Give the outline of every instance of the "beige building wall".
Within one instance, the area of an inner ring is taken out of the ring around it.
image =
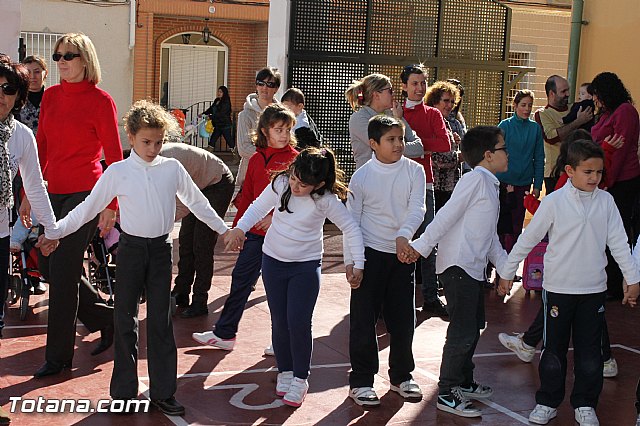
[[[599,73],[605,71],[615,72],[622,80],[636,102],[636,108],[640,99],[640,57],[637,44],[640,40],[640,0],[584,0],[583,20],[588,21],[588,25],[582,26],[580,53],[578,71],[578,82],[590,81]]]
[[[512,18],[510,44],[511,60],[509,65],[529,66],[537,69],[532,73],[528,73],[517,88],[533,90],[535,94],[534,110],[546,105],[546,95],[544,89],[544,85],[548,76],[555,74],[566,76],[569,46],[571,11],[567,9],[560,9],[545,7],[520,6],[509,4],[512,10]],[[507,105],[510,105],[514,94],[507,94]]]

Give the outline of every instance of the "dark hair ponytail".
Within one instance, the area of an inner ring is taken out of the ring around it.
[[[322,185],[311,192],[311,196],[321,196],[328,191],[338,196],[341,200],[345,201],[349,191],[347,187],[343,182],[344,176],[344,172],[338,167],[334,152],[327,148],[321,148],[309,147],[299,153],[290,166],[288,170],[277,172],[273,175],[272,187],[275,191],[274,183],[276,178],[283,175],[288,177],[292,174],[305,184],[314,186]],[[291,189],[289,185],[281,197],[281,202],[278,211],[285,211],[292,213],[287,206],[291,198]]]

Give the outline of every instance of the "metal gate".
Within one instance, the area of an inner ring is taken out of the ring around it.
[[[481,124],[497,124],[504,113],[504,96],[507,83],[509,35],[511,13],[509,8],[493,0],[294,0],[291,6],[288,73],[288,85],[300,88],[306,95],[309,113],[313,117],[330,146],[334,149],[345,172],[350,176],[355,169],[349,140],[348,121],[352,112],[344,96],[344,92],[352,81],[374,72],[385,74],[391,78],[395,87],[400,87],[400,73],[404,65],[423,62],[428,72],[428,82],[455,77],[466,87],[462,111],[469,126]]]

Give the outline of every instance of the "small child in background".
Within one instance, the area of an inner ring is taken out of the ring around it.
[[[578,111],[582,108],[583,112],[587,108],[595,109],[595,105],[592,99],[592,95],[589,91],[590,83],[583,83],[579,89],[579,94],[578,101],[573,104],[568,114],[564,116],[562,120],[565,125],[570,123],[576,120]],[[594,118],[588,122],[579,127],[589,132],[595,123],[595,115]]]
[[[463,417],[480,417],[482,412],[468,400],[490,398],[493,392],[490,387],[477,383],[474,379],[474,365],[472,358],[480,337],[480,330],[485,328],[484,296],[485,270],[488,260],[500,270],[507,256],[498,239],[497,226],[499,211],[499,182],[495,173],[508,171],[508,158],[502,130],[492,126],[479,126],[468,131],[462,140],[461,149],[466,162],[473,168],[472,172],[466,173],[457,184],[449,201],[437,212],[434,220],[426,229],[420,238],[410,243],[412,250],[405,255],[410,261],[419,255],[429,254],[434,246],[438,244],[438,255],[436,259],[436,271],[443,286],[450,318],[441,363],[437,409]]]
[[[167,130],[177,127],[176,120],[159,105],[144,100],[135,102],[124,118],[125,126],[132,149],[128,159],[112,164],[100,178],[86,199],[58,222],[59,231],[55,233],[54,238],[62,238],[74,232],[104,209],[116,196],[119,204],[122,231],[118,247],[119,253],[116,269],[118,289],[115,305],[115,353],[110,393],[113,400],[130,400],[138,395],[137,361],[138,357],[138,312],[141,293],[145,290],[147,301],[147,352],[151,403],[167,415],[180,416],[186,411],[173,397],[177,387],[177,353],[170,312],[170,289],[172,277],[172,244],[170,234],[173,228],[176,209],[175,196],[202,221],[221,236],[229,230],[178,160],[159,156]]]
[[[272,339],[278,370],[276,392],[287,406],[299,407],[305,399],[309,386],[308,381],[312,351],[312,335],[311,322],[320,287],[323,246],[323,228],[326,217],[342,231],[348,247],[345,259],[348,283],[358,286],[362,278],[365,257],[361,231],[342,202],[347,198],[348,188],[342,183],[343,173],[337,166],[333,152],[328,149],[307,148],[298,155],[288,170],[276,174],[272,182],[252,204],[235,227],[225,239],[227,249],[242,249],[245,239],[245,234],[254,224],[273,211],[273,219],[264,240],[262,262],[262,272],[272,323]]]
[[[237,211],[233,224],[234,228],[253,202],[271,182],[271,174],[287,169],[298,153],[294,147],[296,143],[295,137],[292,137],[291,129],[295,124],[295,117],[290,110],[279,104],[273,104],[266,107],[259,117],[256,130],[253,136],[253,142],[257,150],[250,159],[242,187],[234,201]],[[234,350],[240,320],[253,287],[260,276],[265,235],[271,224],[272,217],[270,213],[247,231],[243,249],[239,254],[232,272],[232,278],[229,296],[225,302],[221,314],[212,331],[198,332],[192,334],[193,339],[199,343],[228,351]],[[273,356],[273,349],[271,345],[265,349],[265,355]]]
[[[364,276],[361,285],[351,285],[349,351],[352,370],[349,376],[349,396],[360,406],[380,406],[380,401],[373,387],[375,376],[379,369],[378,344],[376,325],[381,313],[390,336],[389,375],[391,390],[410,400],[422,399],[422,391],[411,375],[415,365],[412,349],[415,325],[415,290],[413,278],[414,264],[405,264],[400,257],[423,220],[426,212],[425,199],[426,176],[423,166],[403,156],[405,145],[403,123],[397,119],[383,115],[376,115],[369,120],[368,128],[369,144],[375,155],[355,172],[350,181],[350,189],[354,195],[347,200],[347,206],[363,233],[366,260]],[[380,188],[390,188],[386,192]]]
[[[305,97],[302,91],[296,88],[289,88],[283,95],[281,99],[281,103],[296,115],[296,123],[292,130],[294,133],[298,142],[297,147],[300,151],[308,147],[314,147],[318,148],[323,145],[323,138],[313,120],[308,114],[305,109]]]
[[[523,258],[548,234],[549,242],[544,259],[543,293],[544,311],[543,349],[539,365],[540,387],[536,393],[536,405],[529,417],[529,421],[536,424],[546,424],[557,415],[557,408],[564,398],[567,367],[567,352],[571,339],[574,347],[574,384],[571,397],[575,420],[581,425],[599,425],[595,410],[603,384],[603,365],[602,342],[605,311],[607,257],[604,250],[608,247],[628,283],[623,302],[635,307],[639,293],[640,271],[630,252],[626,233],[617,207],[611,195],[598,188],[604,168],[604,153],[601,147],[588,140],[577,140],[568,147],[565,170],[570,179],[562,188],[550,194],[543,199],[536,213],[508,256],[507,262],[497,268],[501,278],[498,291],[501,296],[510,292],[514,274]]]

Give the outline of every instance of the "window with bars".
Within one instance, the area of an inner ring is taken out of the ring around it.
[[[56,42],[63,34],[59,33],[27,32],[21,32],[20,36],[24,42],[26,50],[26,56],[36,55],[43,58],[48,67],[48,74],[46,82],[46,86],[50,86],[59,83],[59,76],[57,67],[52,59],[53,50]]]
[[[530,89],[530,77],[527,73],[513,88],[511,88],[507,94],[505,107],[506,118],[511,117],[514,113],[513,103],[512,101],[515,95],[519,90]],[[509,66],[516,66],[527,67],[531,66],[531,53],[523,51],[509,51]],[[509,72],[509,81],[512,81],[517,76],[518,72]]]

